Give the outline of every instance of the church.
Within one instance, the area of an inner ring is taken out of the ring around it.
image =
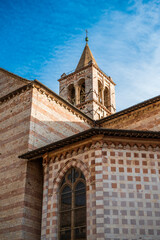
[[[31,81],[16,75],[1,68],[0,73],[0,239],[5,240],[11,239],[16,240],[137,240],[160,240],[160,95],[118,112],[116,112],[115,95],[115,84],[111,77],[107,75],[100,69],[93,56],[88,44],[88,40],[86,36],[86,44],[75,70],[69,74],[63,73],[59,80],[59,95],[54,92],[37,80]]]

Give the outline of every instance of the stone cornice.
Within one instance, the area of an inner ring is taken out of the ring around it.
[[[89,67],[93,66],[95,64],[91,63],[87,65],[80,69],[76,71],[74,71],[70,73],[65,75],[59,79],[58,80],[59,82],[63,80],[76,74],[81,72],[82,71],[83,71]]]
[[[61,106],[62,106],[70,112],[71,112],[79,118],[83,120],[83,121],[88,123],[88,124],[92,126],[94,125],[94,121],[78,109],[71,104],[55,93],[37,80],[35,80],[29,83],[30,84],[25,85],[6,95],[1,98],[0,99],[0,103],[7,102],[5,101],[9,100],[19,94],[26,91],[31,88],[35,88],[40,92],[43,94],[45,94],[50,100],[54,101]]]
[[[84,107],[82,106],[86,106],[84,105],[94,102],[101,108],[105,111],[110,115],[111,113],[106,107],[94,99],[86,101],[85,102],[77,105],[75,105],[79,108],[83,107],[82,108]]]
[[[112,78],[102,71],[99,67],[94,64],[92,65],[105,77],[114,85],[116,86],[116,85],[112,79]]]
[[[87,153],[88,151],[99,150],[105,151],[106,149],[123,150],[145,151],[154,151],[152,152],[160,151],[160,145],[159,147],[157,143],[149,143],[141,141],[134,141],[130,143],[127,140],[123,142],[113,139],[102,139],[98,141],[93,140],[92,142],[85,143],[80,146],[73,146],[72,148],[66,149],[61,149],[60,151],[56,151],[50,154],[51,153],[48,153],[49,159],[48,157],[47,161],[45,157],[43,157],[43,165],[45,165],[51,162],[55,162],[72,158],[76,158],[75,157],[84,153]]]
[[[113,82],[112,78],[102,71],[97,65],[92,62],[82,68],[77,70],[65,75],[59,79],[58,80],[59,82],[63,80],[76,74],[81,72],[82,71],[83,71],[89,67],[93,66],[105,77],[111,82],[115,85],[117,85]]]
[[[145,101],[130,107],[121,111],[106,117],[102,119],[96,121],[96,125],[100,125],[104,123],[112,122],[112,124],[114,120],[115,124],[118,120],[119,122],[121,118],[124,118],[125,119],[129,113],[132,114],[136,115],[138,114],[138,110],[140,111],[144,111],[148,106],[148,110],[152,105],[153,108],[153,104],[158,104],[156,103],[160,102],[160,95],[158,96],[157,96],[153,98],[149,99]]]
[[[122,142],[126,140],[127,145],[129,141],[137,139],[136,140],[136,141],[143,140],[144,143],[146,139],[150,139],[149,144],[151,141],[158,145],[160,138],[160,132],[144,131],[126,130],[110,129],[96,128],[92,128],[90,129],[72,136],[59,141],[53,143],[30,152],[24,154],[18,157],[25,159],[30,159],[42,157],[46,152],[58,151],[58,150],[66,147],[67,145],[67,150],[73,144],[78,144],[83,145],[83,142],[87,142],[91,141],[96,138],[101,138],[101,136],[107,137],[108,138],[112,138],[112,142],[114,140],[116,143],[117,139],[119,139],[118,141]],[[148,144],[148,141],[145,142]],[[93,138],[92,140],[90,139]]]
[[[82,112],[77,108],[64,99],[54,92],[41,83],[37,80],[34,80],[33,85],[33,86],[37,88],[41,93],[46,94],[46,95],[50,100],[54,100],[57,103],[62,106],[66,109],[71,112],[79,118],[84,120],[83,121],[88,123],[88,124],[92,126],[94,125],[94,121],[92,119]]]
[[[8,94],[0,98],[0,103],[1,103],[5,102],[18,95],[21,94],[21,93],[26,91],[32,88],[33,86],[32,82],[28,84],[23,86]]]

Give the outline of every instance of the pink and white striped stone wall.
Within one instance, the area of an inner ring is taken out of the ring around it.
[[[26,80],[26,81],[21,79],[20,81],[14,74],[9,73],[6,71],[2,69],[0,69],[0,98],[6,95],[23,86],[29,83],[30,82]]]
[[[32,98],[32,105],[30,123],[29,146],[31,150],[35,149],[70,136],[90,128],[90,124],[86,122],[82,116],[78,116],[76,112],[70,108],[64,105],[59,101],[55,98],[51,100],[45,93],[43,94],[38,90],[34,87]]]

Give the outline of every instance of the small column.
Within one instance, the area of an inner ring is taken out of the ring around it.
[[[104,85],[102,88],[102,104],[104,107]]]

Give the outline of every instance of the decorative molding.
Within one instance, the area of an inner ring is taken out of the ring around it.
[[[96,128],[92,128],[74,135],[69,137],[53,143],[35,150],[31,151],[20,156],[18,157],[25,159],[33,159],[33,158],[42,156],[44,153],[49,152],[59,152],[63,150],[64,149],[71,149],[75,148],[75,144],[79,145],[79,141],[82,144],[86,144],[86,140],[88,144],[92,143],[93,144],[96,139],[101,139],[108,138],[107,142],[108,141],[117,142],[117,141],[121,141],[121,143],[126,142],[128,145],[128,141],[133,142],[137,142],[141,143],[143,141],[146,145],[150,143],[151,141],[158,142],[160,138],[160,132],[146,131],[125,130],[114,129]],[[155,143],[156,144],[159,146],[159,144]]]
[[[71,73],[64,75],[66,76],[59,78],[61,79],[58,79],[59,82],[62,81],[67,78],[68,79],[72,78],[73,75],[77,75],[76,76],[80,74],[78,73],[83,74],[86,69],[94,65],[95,64],[91,63],[87,65],[80,69],[76,71],[74,70],[70,72]]]
[[[43,163],[42,163],[45,168],[46,164],[47,166],[50,161],[50,158],[48,152],[46,152],[43,156]]]
[[[108,113],[108,115],[112,115],[111,114],[110,110],[109,110],[103,105],[94,99],[90,100],[88,100],[83,103],[76,105],[76,107],[81,108],[81,109],[85,107],[85,105],[91,103],[95,102],[99,107],[100,109],[104,109],[102,110]],[[96,91],[91,91],[94,92]]]
[[[140,103],[123,110],[119,112],[113,114],[102,119],[96,121],[96,124],[99,125],[107,124],[109,126],[120,121],[121,119],[122,121],[125,120],[127,118],[137,117],[142,114],[142,113],[147,111],[153,108],[159,108],[160,106],[160,95],[153,98]]]
[[[55,101],[55,103],[62,107],[66,109],[74,115],[90,125],[93,125],[94,121],[78,109],[74,106],[65,100],[55,93],[53,92],[45,86],[41,84],[41,83],[36,80],[32,83],[33,85],[33,87],[37,89],[41,94],[45,95],[47,99],[54,101]]]
[[[90,168],[85,164],[87,163],[85,163],[79,159],[77,158],[72,158],[68,160],[69,161],[64,162],[63,166],[61,166],[61,167],[56,174],[53,180],[53,182],[52,187],[53,185],[52,193],[56,194],[59,188],[59,185],[63,177],[68,170],[72,167],[76,167],[80,169],[83,173],[86,179],[86,182],[87,186],[90,186],[91,176]]]
[[[156,144],[152,143],[154,144],[149,143],[145,142],[147,143],[139,143],[132,142],[128,143],[127,141],[125,142],[120,142],[115,140],[114,143],[112,140],[112,142],[104,140],[104,144],[103,149],[105,148],[112,149],[118,149],[116,150],[121,149],[127,150],[144,151],[160,151],[160,145],[159,145],[155,143]]]
[[[137,143],[137,141],[132,142],[128,143],[128,141],[120,141],[116,139],[109,140],[103,139],[103,136],[101,140],[93,140],[93,141],[89,143],[85,143],[81,146],[79,147],[73,146],[73,148],[67,149],[62,149],[62,151],[57,153],[56,152],[51,154],[47,153],[43,155],[43,164],[48,164],[57,162],[65,160],[71,161],[71,159],[76,157],[89,151],[93,151],[101,149],[102,151],[107,149],[111,150],[110,149],[120,150],[119,149],[134,151],[148,151],[159,152],[160,150],[160,145],[159,145],[155,143],[152,144],[148,142],[144,143],[141,142]]]
[[[27,91],[32,88],[32,83],[28,83],[30,84],[24,85],[24,86],[19,88],[12,92],[0,98],[0,103],[6,102],[7,101],[13,98],[18,95],[20,95],[20,94],[25,92],[26,91]]]

